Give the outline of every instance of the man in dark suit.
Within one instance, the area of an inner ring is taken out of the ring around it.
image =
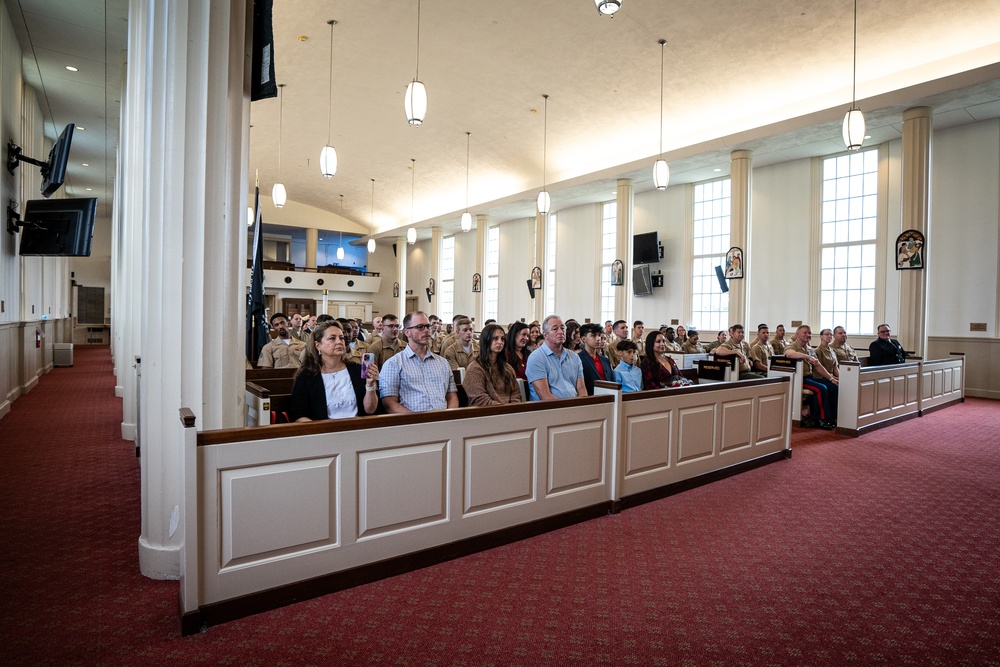
[[[891,337],[891,330],[888,324],[880,324],[877,329],[878,335],[878,339],[872,342],[869,347],[869,365],[872,366],[899,364],[905,362],[906,354],[899,342]]]
[[[605,341],[601,326],[595,323],[588,323],[581,326],[581,341],[583,346],[579,353],[583,367],[583,376],[588,395],[594,395],[594,383],[598,380],[615,381],[610,360],[604,354]]]

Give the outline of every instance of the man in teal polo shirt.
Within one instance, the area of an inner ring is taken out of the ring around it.
[[[584,381],[582,363],[579,356],[563,348],[566,337],[566,329],[559,315],[549,315],[542,322],[543,344],[530,354],[526,363],[526,375],[529,385],[529,399],[534,401],[588,396]]]

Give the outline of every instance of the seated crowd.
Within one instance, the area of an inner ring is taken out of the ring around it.
[[[859,360],[843,327],[821,330],[819,347],[811,347],[811,327],[799,326],[790,340],[786,340],[784,325],[778,325],[772,338],[767,324],[759,324],[753,344],[747,342],[741,323],[719,332],[713,342],[702,343],[698,330],[666,326],[646,332],[644,322],[606,321],[603,326],[550,315],[541,322],[515,322],[506,330],[490,319],[476,337],[471,319],[457,314],[448,326],[437,317],[416,310],[402,319],[390,313],[373,319],[371,332],[366,332],[357,319],[275,313],[270,319],[273,338],[262,350],[257,366],[267,368],[297,367],[291,394],[290,418],[295,421],[352,417],[380,413],[403,413],[459,407],[458,377],[464,373],[461,388],[473,407],[527,401],[593,396],[597,381],[617,382],[625,392],[674,388],[693,383],[678,367],[671,354],[711,355],[734,362],[741,381],[766,377],[773,356],[802,359],[806,401],[801,424],[830,429],[836,426],[840,363]],[[884,323],[870,347],[869,365],[902,363],[907,356]]]

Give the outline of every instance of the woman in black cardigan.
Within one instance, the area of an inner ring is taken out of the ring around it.
[[[377,387],[378,367],[373,363],[366,368],[366,377],[362,377],[360,365],[344,360],[347,347],[344,332],[337,321],[329,321],[317,325],[307,343],[305,361],[295,376],[291,394],[290,419],[294,421],[305,421],[362,416],[376,412],[379,401]]]

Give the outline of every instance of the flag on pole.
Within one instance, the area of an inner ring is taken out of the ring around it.
[[[255,212],[253,254],[250,288],[248,296],[246,319],[246,357],[252,363],[256,363],[263,347],[269,339],[266,312],[264,290],[262,220],[259,187],[255,187]]]

